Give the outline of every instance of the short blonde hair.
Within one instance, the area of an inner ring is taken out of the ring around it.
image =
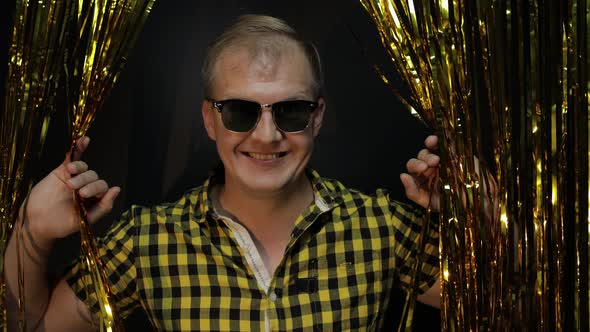
[[[292,41],[302,49],[311,67],[313,81],[311,86],[316,98],[323,96],[323,74],[319,54],[315,46],[310,42],[304,40],[284,21],[274,17],[262,15],[243,15],[238,18],[235,23],[228,27],[209,47],[206,54],[201,73],[203,82],[205,98],[210,98],[214,75],[215,66],[222,52],[233,47],[246,47],[254,57],[263,56],[276,59],[280,56],[286,42]]]

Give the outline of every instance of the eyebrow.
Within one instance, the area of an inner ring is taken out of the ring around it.
[[[280,99],[282,100],[277,100],[276,102],[282,101],[299,100],[303,100],[314,99],[313,94],[311,89],[305,89],[307,90],[302,90],[295,93],[286,98]],[[231,96],[233,97],[222,98],[223,100],[234,99],[238,99],[251,101],[258,102],[258,101],[247,98],[240,96]]]
[[[301,90],[294,94],[290,97],[284,100],[308,99],[308,96],[314,95],[313,94],[311,89],[307,89],[305,90]]]

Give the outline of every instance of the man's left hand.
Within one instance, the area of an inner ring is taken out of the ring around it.
[[[438,137],[434,135],[429,135],[425,141],[425,148],[418,153],[417,157],[409,160],[406,165],[408,173],[402,173],[400,177],[405,189],[406,196],[417,204],[425,208],[429,207],[434,211],[439,211],[440,205],[440,196],[437,187],[434,182],[439,172],[440,158],[437,154],[438,148]]]

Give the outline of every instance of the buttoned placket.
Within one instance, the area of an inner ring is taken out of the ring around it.
[[[212,202],[215,213],[218,217],[228,228],[232,233],[236,243],[240,248],[248,265],[253,273],[256,279],[260,289],[262,289],[267,296],[268,303],[265,307],[264,311],[265,321],[265,331],[268,332],[278,330],[278,326],[271,326],[269,310],[276,308],[276,302],[279,298],[275,291],[270,291],[270,286],[273,282],[274,278],[265,266],[262,256],[258,250],[248,230],[237,221],[232,219],[230,215],[219,206],[218,193],[217,188],[213,188],[211,195]],[[322,213],[327,211],[331,208],[322,200],[320,196],[314,193],[314,203]],[[283,263],[284,257],[277,268],[278,270]]]

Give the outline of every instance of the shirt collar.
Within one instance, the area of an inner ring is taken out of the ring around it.
[[[210,189],[214,186],[215,182],[216,175],[212,174],[203,184],[200,191],[198,195],[197,203],[198,207],[199,215],[197,218],[197,222],[201,223],[206,221],[206,216],[214,213],[213,203],[210,196]]]
[[[341,188],[335,186],[330,182],[321,177],[317,171],[310,167],[306,168],[306,173],[312,185],[314,191],[315,201],[316,204],[320,209],[323,212],[327,211],[341,204],[342,200]]]

